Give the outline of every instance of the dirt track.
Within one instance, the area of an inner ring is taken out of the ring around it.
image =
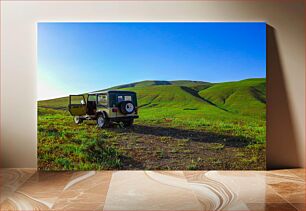
[[[135,125],[130,128],[122,128],[116,127],[108,129],[117,135],[106,141],[121,151],[123,155],[121,159],[123,163],[122,169],[203,169],[207,170],[214,169],[253,169],[265,169],[264,147],[260,149],[247,147],[249,141],[242,137],[226,136],[203,131],[189,130],[173,128],[139,125]]]

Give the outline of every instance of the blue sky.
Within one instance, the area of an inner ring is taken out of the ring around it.
[[[220,82],[262,77],[266,77],[266,23],[38,23],[38,100],[47,99],[102,89],[117,85],[144,80],[198,80],[212,82]]]

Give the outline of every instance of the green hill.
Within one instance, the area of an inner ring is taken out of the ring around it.
[[[266,79],[261,78],[259,79],[249,79],[235,82],[231,82],[219,83],[209,87],[209,88],[200,91],[199,94],[200,96],[225,109],[235,112],[247,115],[258,115],[265,118],[266,100]]]
[[[224,169],[238,170],[245,169],[265,169],[266,117],[266,79],[250,79],[232,82],[216,83],[183,80],[179,81],[144,81],[113,87],[108,89],[130,90],[137,92],[139,118],[135,120],[133,128],[122,128],[116,125],[101,131],[92,120],[76,125],[67,109],[68,103],[68,97],[46,100],[38,102],[38,165],[40,169],[52,170],[59,169],[85,170],[100,169],[174,169],[178,170],[187,169]]]
[[[109,88],[112,89],[119,89],[131,87],[141,87],[145,86],[162,85],[171,85],[171,82],[167,81],[148,80],[144,81],[138,82],[126,84],[113,87]]]
[[[188,91],[187,87],[172,85],[164,85],[162,86],[151,86],[141,87],[125,88],[125,90],[136,91],[138,100],[140,106],[146,107],[159,106],[157,107],[170,106],[178,107],[191,106],[198,108],[208,103],[199,96],[198,97],[193,95]]]
[[[209,85],[212,83],[200,81],[181,80],[174,80],[176,81],[171,81],[169,82],[173,85],[182,86],[194,87],[197,86],[205,85]]]
[[[147,80],[143,81],[132,83],[116,86],[107,89],[120,89],[134,87],[139,87],[152,86],[165,85],[169,85],[186,86],[195,86],[204,85],[208,85],[211,83],[200,81],[182,80],[167,81],[159,80]],[[98,90],[101,91],[103,90]]]
[[[47,100],[38,101],[38,105],[39,107],[43,107],[59,109],[66,109],[68,106],[68,97],[60,97],[62,98],[58,98]]]
[[[153,108],[158,109],[163,108],[163,110],[159,110],[159,115],[164,114],[166,110],[169,115],[180,116],[180,113],[188,111],[188,116],[193,116],[191,111],[198,111],[197,113],[214,116],[213,114],[218,114],[222,113],[225,115],[240,114],[263,119],[265,116],[266,99],[265,88],[266,81],[263,77],[259,79],[249,79],[240,81],[219,83],[211,83],[199,81],[177,80],[179,81],[155,81],[151,80],[122,85],[110,88],[111,89],[120,89],[134,91],[137,93],[139,107],[143,110],[150,109],[149,113]],[[68,104],[68,97],[62,97],[38,102],[38,106],[62,109],[66,109]]]
[[[159,86],[168,85],[185,86],[189,86],[199,90],[201,90],[206,87],[210,87],[210,83],[206,82],[199,81],[181,80],[172,81],[152,80],[146,80],[144,81],[143,81],[132,83],[121,85],[115,86],[107,89],[99,90],[97,91],[102,91],[114,89],[120,89],[142,87],[146,87]],[[49,107],[66,108],[67,106],[68,101],[68,97],[61,97],[63,98],[58,98],[47,100],[39,101],[38,104],[40,106]]]

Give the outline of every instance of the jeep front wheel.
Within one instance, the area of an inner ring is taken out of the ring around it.
[[[103,128],[107,127],[108,123],[108,121],[103,115],[99,115],[97,118],[97,125],[99,128]]]
[[[77,124],[79,124],[83,122],[83,119],[79,116],[74,116],[74,122]]]

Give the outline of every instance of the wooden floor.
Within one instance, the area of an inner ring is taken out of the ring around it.
[[[305,169],[299,169],[267,171],[101,171],[39,172],[34,169],[1,169],[1,210],[278,210],[305,210]]]

